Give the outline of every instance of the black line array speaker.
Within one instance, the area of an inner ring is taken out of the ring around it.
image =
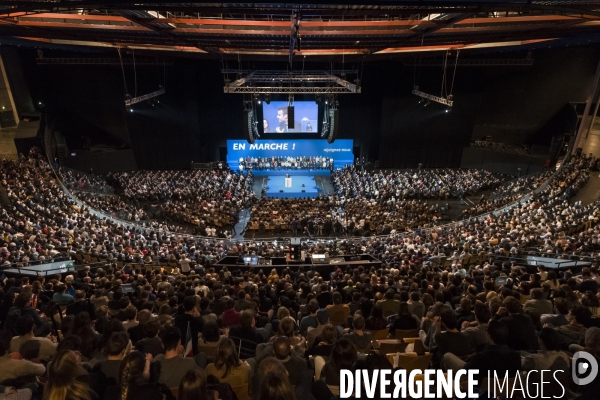
[[[255,139],[253,133],[252,123],[253,121],[253,111],[251,110],[244,110],[243,113],[243,127],[244,137],[250,144],[254,143]]]
[[[330,115],[329,130],[327,138],[328,143],[332,143],[336,140],[339,124],[339,110],[335,109],[330,109],[329,111]]]
[[[288,129],[295,129],[294,116],[295,118],[294,107],[294,106],[288,106]]]

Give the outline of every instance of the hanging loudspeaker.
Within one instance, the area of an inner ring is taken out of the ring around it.
[[[295,129],[294,122],[294,106],[288,106],[288,129]]]
[[[338,127],[339,125],[339,111],[336,109],[331,109],[329,110],[330,114],[329,131],[328,133],[327,140],[330,144],[334,142],[337,136]]]
[[[244,110],[243,113],[243,128],[244,136],[248,143],[253,144],[255,140],[253,133],[252,121],[253,119],[253,111],[251,110]]]

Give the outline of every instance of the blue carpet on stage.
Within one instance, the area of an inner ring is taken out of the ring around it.
[[[291,176],[304,176],[308,175],[315,176],[315,175],[322,176],[329,176],[331,172],[327,169],[321,169],[317,170],[278,170],[280,171],[272,170],[252,170],[254,177],[261,176],[285,176],[287,172]]]
[[[266,197],[277,198],[312,198],[317,197],[319,191],[315,188],[316,182],[312,176],[292,176],[292,188],[285,188],[285,176],[269,176],[269,180],[266,184],[269,188],[266,193]],[[301,187],[304,183],[305,187]],[[279,191],[283,189],[283,193]],[[303,189],[306,192],[302,192]]]

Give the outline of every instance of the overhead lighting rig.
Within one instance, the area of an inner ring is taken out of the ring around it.
[[[257,70],[248,72],[232,82],[225,79],[224,93],[249,93],[272,94],[301,94],[305,93],[320,94],[330,94],[361,93],[361,87],[326,71],[298,71],[291,72],[287,71],[267,70]]]
[[[164,87],[160,86],[159,85],[160,89],[159,90],[145,95],[132,98],[131,99],[130,95],[126,95],[125,100],[125,106],[127,107],[137,103],[145,101],[163,94],[165,93],[165,91]]]
[[[432,101],[451,107],[453,106],[453,96],[451,95],[446,96],[448,97],[440,97],[429,94],[419,91],[419,87],[415,87],[412,92],[412,94],[416,95],[425,99]]]

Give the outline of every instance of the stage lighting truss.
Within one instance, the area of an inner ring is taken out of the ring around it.
[[[127,107],[137,103],[145,101],[153,98],[163,94],[165,93],[165,89],[161,86],[159,90],[145,95],[133,98],[126,96],[125,101],[125,106]]]
[[[280,71],[257,70],[255,71],[248,71],[236,80],[232,82],[225,80],[224,93],[231,93],[288,94],[332,94],[361,93],[361,87],[326,71],[300,71],[296,72]]]
[[[416,95],[425,99],[432,101],[451,107],[453,106],[453,102],[452,95],[450,95],[446,98],[444,97],[440,97],[425,93],[418,90],[418,88],[414,88],[416,89],[413,89],[412,94]]]

